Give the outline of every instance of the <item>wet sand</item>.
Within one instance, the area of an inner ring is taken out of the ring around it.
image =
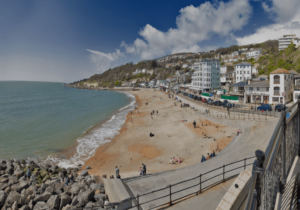
[[[121,178],[140,175],[138,171],[143,162],[147,167],[147,173],[160,172],[193,165],[201,160],[202,155],[206,156],[214,150],[217,153],[222,150],[229,144],[236,132],[235,128],[211,122],[196,115],[193,109],[189,108],[180,108],[180,103],[174,106],[175,99],[168,98],[167,94],[157,91],[146,89],[130,92],[135,95],[139,105],[137,108],[127,115],[127,119],[118,135],[113,139],[99,148],[94,156],[85,162],[84,168],[88,165],[92,168],[89,173],[95,175],[115,175],[115,166],[119,166]],[[180,158],[181,156],[183,163],[170,164],[170,157]],[[152,119],[150,113],[155,109],[155,114]],[[197,123],[196,128],[192,127],[195,119]],[[149,136],[150,132],[154,133],[154,137]]]

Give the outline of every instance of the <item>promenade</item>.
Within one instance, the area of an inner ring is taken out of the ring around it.
[[[226,173],[225,177],[218,175],[223,173],[222,165],[229,164],[242,159],[255,156],[254,155],[255,150],[259,149],[264,150],[266,147],[276,125],[278,118],[271,117],[266,120],[255,120],[223,119],[218,119],[202,115],[198,117],[207,119],[213,122],[236,128],[242,130],[242,134],[234,137],[230,144],[215,157],[207,161],[183,168],[154,174],[136,179],[130,179],[124,181],[133,196],[148,194],[139,197],[139,202],[141,205],[142,209],[158,209],[158,206],[166,204],[170,201],[170,190],[168,186],[172,185],[171,191],[178,193],[173,194],[171,199],[174,201],[190,194],[192,195],[199,190],[199,179],[195,178],[202,174],[220,167],[219,169],[201,177],[202,182],[209,179],[209,181],[204,182],[201,187],[204,189],[213,183],[222,182],[223,178],[227,179],[232,177],[242,171],[244,163],[240,162],[226,166]],[[206,196],[208,199],[200,199],[197,203],[197,198],[193,197],[193,202],[187,200],[182,202],[178,207],[184,203],[186,209],[193,208],[193,206],[197,206],[201,209],[215,209],[223,196],[223,193],[216,193],[211,196]],[[180,184],[176,184],[188,179],[192,180]],[[247,163],[249,168],[254,159],[246,163]],[[176,209],[176,201],[172,203],[175,204],[171,209]],[[239,169],[235,170],[230,170],[239,167]],[[156,191],[163,188],[166,188],[164,190]],[[167,205],[159,207],[165,208]],[[187,99],[182,98],[183,102]],[[209,189],[206,193],[210,193]],[[202,156],[199,153],[199,158]],[[149,193],[153,191],[157,192]]]

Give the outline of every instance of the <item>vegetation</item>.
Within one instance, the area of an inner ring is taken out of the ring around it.
[[[296,49],[294,44],[292,42],[286,49],[279,52],[279,51],[266,50],[262,53],[263,55],[259,58],[258,63],[259,64],[258,71],[259,75],[266,74],[264,75],[269,75],[270,73],[278,68],[283,68],[289,70],[295,70],[300,73],[300,48]]]

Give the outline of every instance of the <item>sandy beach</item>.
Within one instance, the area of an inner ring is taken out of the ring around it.
[[[127,119],[122,128],[117,136],[109,142],[99,148],[94,156],[85,162],[84,169],[87,165],[92,168],[89,173],[95,175],[115,175],[115,166],[119,166],[120,174],[122,178],[140,175],[138,171],[143,162],[147,167],[147,173],[151,173],[165,171],[184,167],[195,164],[201,160],[202,155],[206,156],[214,150],[217,153],[225,148],[230,142],[236,133],[236,129],[231,127],[211,122],[197,115],[193,109],[189,108],[181,108],[179,103],[175,106],[176,100],[169,98],[167,94],[159,91],[155,91],[151,89],[140,89],[142,90],[130,92],[137,97],[136,98],[139,105],[137,108],[127,115]],[[170,164],[170,158],[177,158],[181,157],[183,163]],[[155,112],[152,120],[150,113],[154,110]],[[196,128],[192,127],[195,119],[197,124]],[[154,133],[154,137],[150,137],[150,132]]]

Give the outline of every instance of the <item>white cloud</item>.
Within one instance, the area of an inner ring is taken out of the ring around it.
[[[140,54],[142,59],[151,59],[165,54],[168,52],[184,52],[188,51],[195,52],[199,52],[201,49],[198,44],[200,42],[209,39],[213,35],[228,36],[232,36],[232,32],[236,30],[240,30],[243,26],[247,24],[252,12],[252,8],[247,0],[232,0],[225,3],[221,1],[221,2],[213,4],[209,2],[206,2],[197,7],[192,5],[181,9],[179,15],[176,19],[177,28],[171,28],[166,32],[161,31],[148,24],[139,32],[140,36],[144,39],[136,39],[133,44],[128,44],[122,42],[121,46],[124,47],[127,53]]]
[[[277,23],[262,27],[257,29],[255,33],[244,37],[237,37],[236,39],[239,45],[243,45],[255,43],[260,43],[268,40],[277,39],[281,37],[285,34],[296,34],[299,38],[300,34],[300,1],[291,0],[285,1],[280,2],[276,0],[273,0],[273,5],[274,6],[270,7],[263,2],[265,6],[263,6],[266,12],[270,12],[270,14],[276,16]],[[282,5],[282,2],[286,2],[283,4],[292,4],[288,6]],[[293,4],[295,8],[291,8]],[[285,22],[284,21],[289,19],[289,21]]]
[[[119,49],[116,49],[116,52],[112,53],[105,53],[97,51],[87,49],[91,54],[90,53],[90,58],[91,60],[94,64],[99,72],[97,73],[102,73],[111,67],[112,62],[119,60],[120,58],[124,56],[124,52],[123,54]]]
[[[265,0],[262,2],[262,6],[264,10],[268,13],[271,19],[275,19],[278,22],[283,23],[291,20],[295,17],[298,12],[299,14],[300,6],[300,1],[298,0]]]

